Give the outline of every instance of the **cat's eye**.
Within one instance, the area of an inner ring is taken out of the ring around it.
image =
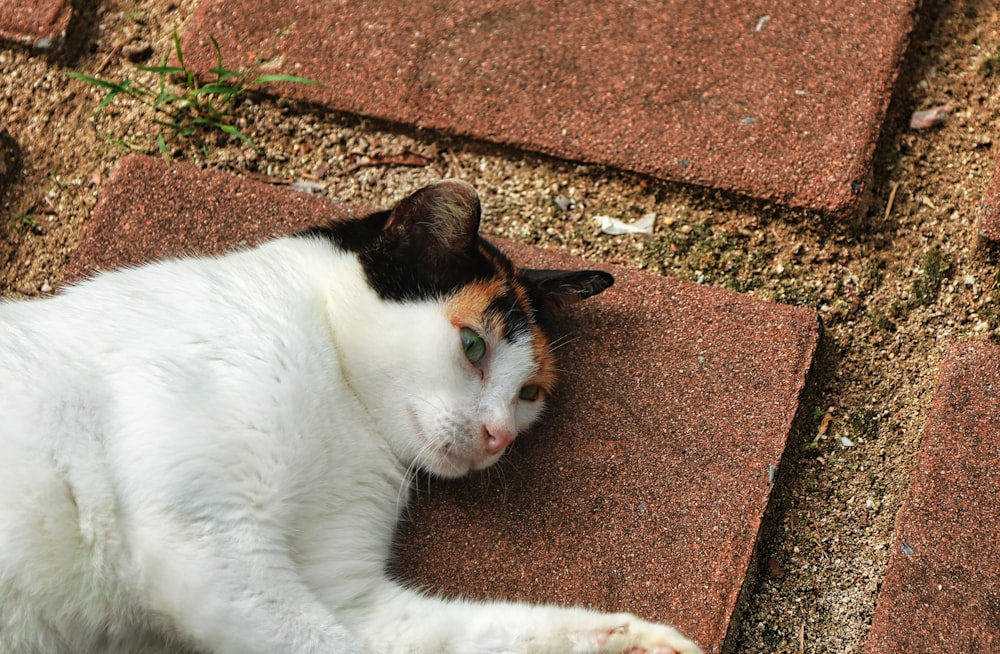
[[[471,329],[464,327],[460,329],[460,337],[464,353],[469,362],[475,364],[479,362],[484,356],[486,352],[486,344],[480,335]]]
[[[533,402],[540,398],[540,387],[532,384],[533,385],[527,385],[521,388],[518,398],[524,401]]]

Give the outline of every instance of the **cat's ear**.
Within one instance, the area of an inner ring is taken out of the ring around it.
[[[459,180],[444,180],[420,189],[403,200],[392,209],[385,227],[386,235],[399,251],[404,251],[425,264],[432,266],[452,261],[474,251],[481,217],[481,208],[478,194],[470,184]]]
[[[539,308],[550,311],[572,305],[602,292],[614,283],[614,277],[610,274],[602,271],[590,270],[574,271],[529,269],[521,271],[521,277],[529,288],[532,296],[541,306]]]

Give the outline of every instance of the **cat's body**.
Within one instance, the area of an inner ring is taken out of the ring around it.
[[[398,513],[405,507],[415,467],[451,477],[494,464],[517,434],[537,419],[554,380],[553,362],[539,324],[541,305],[584,299],[611,284],[606,274],[517,274],[497,251],[477,238],[479,202],[471,188],[453,181],[424,189],[383,215],[221,257],[168,261],[99,276],[52,299],[0,305],[0,652],[141,652],[145,651],[385,653],[698,651],[670,628],[646,623],[626,614],[607,616],[576,609],[447,601],[423,596],[388,579],[385,570]]]

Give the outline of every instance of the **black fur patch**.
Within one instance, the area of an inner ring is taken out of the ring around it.
[[[529,313],[530,307],[526,309],[519,304],[517,296],[512,292],[508,292],[495,298],[486,309],[486,314],[496,316],[504,326],[504,336],[507,341],[514,342],[529,334],[530,327],[534,322],[533,313]]]
[[[346,221],[311,229],[296,236],[327,238],[340,248],[357,254],[369,284],[382,299],[401,302],[434,299],[448,296],[467,284],[499,277],[514,280],[513,264],[496,248],[482,239],[478,239],[479,248],[461,253],[452,253],[449,258],[435,265],[431,265],[405,243],[391,240],[383,230],[391,212],[383,211],[355,220]],[[528,317],[530,310],[519,307],[521,315]],[[505,306],[501,309],[506,312],[510,308]]]

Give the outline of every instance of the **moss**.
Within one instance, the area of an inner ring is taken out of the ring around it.
[[[898,329],[896,323],[885,313],[878,309],[876,309],[873,313],[871,318],[873,326],[880,331],[889,332],[894,332]]]
[[[817,289],[811,286],[795,282],[778,288],[770,298],[776,301],[787,304],[817,308],[822,302],[821,292]]]
[[[940,290],[950,268],[950,264],[937,246],[925,252],[921,265],[924,273],[914,282],[911,303],[912,307],[932,305],[937,300]]]
[[[715,226],[708,221],[700,223],[679,223],[667,232],[644,243],[644,253],[651,265],[657,267],[667,274],[724,288],[741,293],[753,293],[757,296],[788,304],[817,307],[822,303],[821,290],[797,275],[776,272],[774,264],[778,255],[774,247],[762,246],[754,241],[753,235]]]
[[[865,408],[849,414],[848,422],[852,433],[860,439],[871,441],[878,437],[879,427],[878,415],[874,410]]]
[[[1000,72],[1000,48],[998,50],[981,62],[978,68],[978,73],[984,77],[989,77],[994,75],[998,72]]]
[[[871,294],[881,283],[884,277],[883,272],[885,265],[885,261],[877,257],[872,257],[866,261],[859,278],[859,295],[864,296]]]
[[[987,321],[992,329],[997,329],[1000,325],[1000,268],[993,274],[993,288],[989,295],[989,301],[981,303],[978,308],[977,312],[980,318]]]

